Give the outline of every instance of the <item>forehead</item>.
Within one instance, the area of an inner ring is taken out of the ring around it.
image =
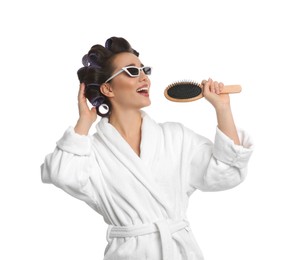
[[[142,64],[138,57],[132,53],[124,52],[122,53],[117,54],[113,61],[113,65],[117,68],[120,68],[129,65],[141,66]]]

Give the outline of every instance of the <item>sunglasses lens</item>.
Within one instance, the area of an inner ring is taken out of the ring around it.
[[[151,67],[144,67],[143,70],[146,75],[151,75]]]
[[[139,69],[135,67],[130,67],[126,69],[128,70],[127,71],[131,74],[130,75],[134,76],[138,76],[139,74]]]

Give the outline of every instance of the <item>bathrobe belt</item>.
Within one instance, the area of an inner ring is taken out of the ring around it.
[[[109,225],[107,233],[107,239],[110,243],[110,238],[118,238],[133,237],[145,235],[157,232],[159,232],[161,241],[162,250],[162,254],[163,260],[173,260],[173,247],[172,234],[179,231],[183,229],[189,229],[189,223],[185,220],[176,221],[168,220],[170,221],[164,219],[153,223],[148,223],[139,225],[127,226],[115,226]]]

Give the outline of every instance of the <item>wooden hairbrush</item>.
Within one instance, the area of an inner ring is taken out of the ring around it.
[[[199,83],[197,83],[193,81],[179,81],[168,85],[165,89],[164,94],[167,99],[171,101],[178,102],[189,102],[197,100],[203,97],[202,90]],[[240,93],[242,89],[240,85],[225,85],[221,93],[225,94],[234,93]]]

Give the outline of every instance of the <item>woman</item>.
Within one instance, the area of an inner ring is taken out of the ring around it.
[[[197,189],[204,191],[218,191],[234,187],[244,180],[248,161],[252,152],[250,140],[245,133],[236,130],[230,107],[230,100],[227,94],[219,95],[224,85],[209,79],[202,82],[204,96],[212,104],[216,111],[218,124],[214,143],[190,130],[178,123],[155,123],[142,109],[150,104],[149,91],[151,84],[148,76],[151,71],[150,67],[145,67],[138,58],[138,54],[125,39],[114,37],[108,39],[105,46],[94,45],[83,59],[84,67],[77,72],[81,83],[78,97],[79,111],[79,118],[75,127],[70,127],[58,142],[55,151],[47,156],[42,167],[42,180],[46,183],[53,183],[73,196],[84,201],[100,214],[109,226],[107,234],[108,245],[105,251],[104,260],[119,259],[154,259],[201,260],[203,256],[193,236],[186,218],[186,212],[189,196]],[[96,126],[96,132],[92,135],[88,134],[90,128],[97,118],[98,113],[102,118]],[[86,97],[95,106],[89,109]]]

